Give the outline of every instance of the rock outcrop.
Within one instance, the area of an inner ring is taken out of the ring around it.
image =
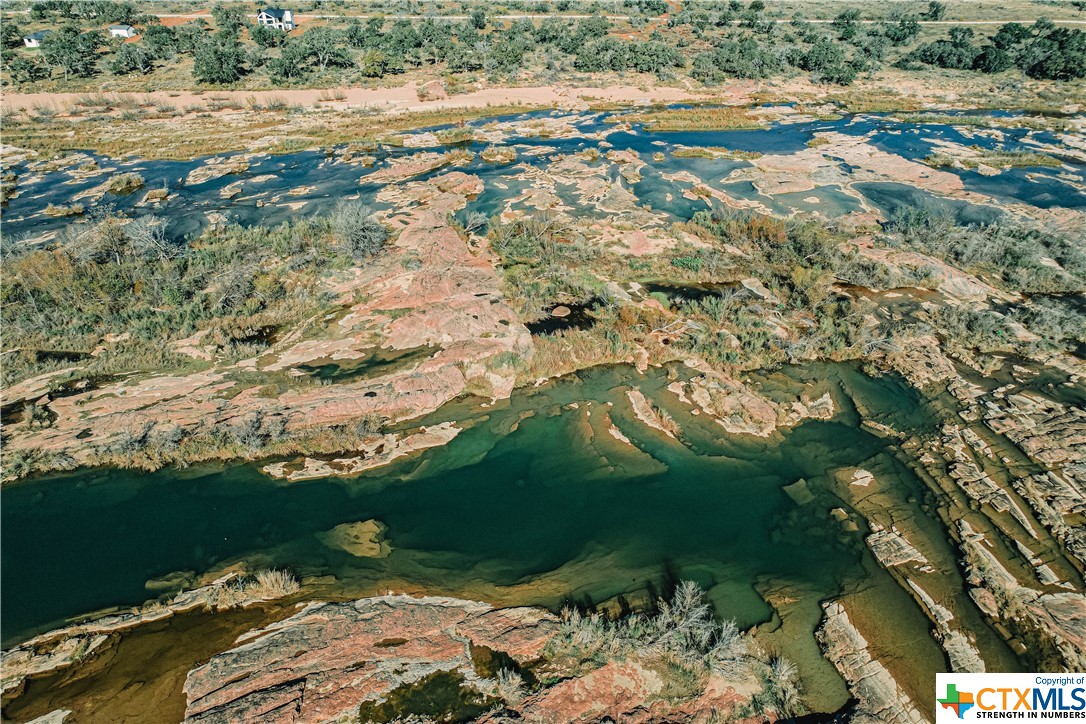
[[[297,583],[289,574],[261,572],[251,579],[242,578],[238,572],[230,572],[205,586],[182,592],[165,602],[153,603],[140,608],[99,617],[85,623],[75,624],[39,635],[0,654],[1,687],[4,700],[19,695],[29,679],[76,666],[94,656],[118,634],[146,624],[196,609],[221,609],[248,605],[281,597],[297,591]]]
[[[848,683],[851,691],[859,702],[858,713],[853,717],[852,722],[881,722],[885,724],[922,724],[928,720],[919,711],[908,696],[898,685],[888,670],[870,655],[867,641],[853,625],[841,603],[832,600],[823,605],[825,617],[817,635],[827,658],[831,661]]]
[[[345,603],[313,603],[292,617],[246,635],[236,648],[218,655],[190,672],[184,688],[187,697],[186,722],[222,722],[249,721],[276,722],[329,721],[355,713],[363,702],[378,701],[400,686],[409,686],[439,672],[456,672],[468,683],[481,681],[472,661],[472,648],[482,647],[501,652],[524,664],[538,658],[544,645],[557,628],[557,619],[545,612],[530,608],[494,609],[487,604],[437,597],[417,598],[391,595]]]
[[[388,221],[401,229],[391,248],[379,258],[329,282],[329,291],[342,303],[342,313],[328,317],[316,338],[300,339],[301,329],[285,335],[260,357],[187,375],[166,375],[104,383],[101,387],[43,401],[54,419],[49,428],[17,431],[6,445],[11,450],[32,450],[67,460],[69,466],[101,462],[117,441],[136,430],[146,430],[145,439],[153,439],[163,428],[178,428],[184,437],[221,432],[253,419],[279,423],[287,436],[304,436],[322,428],[348,424],[371,415],[393,423],[429,413],[466,392],[499,399],[510,395],[517,377],[513,366],[496,358],[530,354],[531,336],[502,297],[492,256],[471,246],[447,221],[447,213],[463,206],[467,195],[481,190],[478,178],[457,172],[431,179],[412,210],[392,213]],[[246,381],[256,372],[280,372],[296,378],[307,374],[300,366],[365,359],[379,349],[402,355],[404,350],[425,350],[404,364],[324,385],[290,385],[272,395],[265,386]],[[318,462],[274,467],[268,473],[301,476],[339,472],[335,465]],[[5,404],[14,403],[49,384],[46,377],[2,392]],[[337,466],[350,475],[379,462],[380,455],[364,454],[359,461],[346,458]],[[450,439],[453,428],[431,429],[427,440],[436,435]],[[425,440],[409,436],[410,448]]]

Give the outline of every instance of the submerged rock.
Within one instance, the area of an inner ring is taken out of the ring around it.
[[[340,524],[331,530],[316,534],[318,539],[328,547],[342,550],[356,557],[377,558],[387,557],[391,551],[391,546],[384,537],[388,527],[376,520],[371,519],[366,521]]]

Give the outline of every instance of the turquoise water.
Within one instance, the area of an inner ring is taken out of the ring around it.
[[[150,597],[144,582],[180,570],[203,572],[236,560],[266,562],[314,575],[332,572],[344,578],[376,582],[391,577],[441,589],[467,585],[475,578],[499,587],[525,583],[581,560],[589,569],[571,581],[573,591],[596,599],[634,590],[662,576],[668,566],[691,566],[714,579],[749,582],[762,573],[803,579],[830,595],[847,577],[860,575],[861,537],[840,535],[825,515],[816,521],[791,521],[792,502],[780,489],[798,479],[822,476],[828,468],[856,464],[879,453],[884,443],[856,427],[855,419],[804,424],[778,441],[726,437],[717,425],[697,424],[668,392],[657,397],[687,421],[684,446],[661,438],[629,415],[620,387],[631,377],[627,369],[597,370],[532,392],[518,392],[505,408],[488,412],[445,449],[434,450],[399,468],[351,480],[330,479],[284,484],[270,479],[248,464],[217,471],[83,471],[15,486],[3,492],[3,630],[8,642],[69,617],[103,607],[139,603]],[[387,524],[394,553],[385,560],[359,559],[319,544],[313,533],[373,517]],[[601,418],[611,400],[615,422],[642,450],[593,431],[584,414],[585,400]],[[748,626],[765,617],[764,604],[728,611]],[[645,390],[660,389],[667,381],[657,374],[641,381]],[[609,567],[617,563],[636,577],[617,581]],[[595,557],[612,561],[591,571]],[[514,433],[504,431],[529,412]],[[556,603],[555,597],[543,594],[539,602]],[[561,409],[572,402],[580,402],[580,410]]]
[[[735,590],[731,600],[718,601],[723,613],[748,626],[767,619],[769,611],[750,586],[758,577],[769,575],[803,583],[829,597],[864,575],[862,533],[844,533],[827,513],[840,503],[820,481],[832,467],[860,464],[883,453],[885,442],[861,430],[847,395],[861,393],[870,417],[893,416],[898,427],[928,425],[920,406],[910,390],[892,379],[872,381],[845,366],[767,377],[768,390],[781,389],[806,375],[829,376],[845,410],[831,422],[808,422],[776,439],[727,436],[717,424],[691,417],[673,395],[662,390],[668,379],[659,371],[642,378],[628,368],[599,369],[516,395],[500,408],[466,414],[471,426],[444,449],[433,450],[406,464],[353,479],[326,479],[286,484],[269,479],[250,464],[218,470],[166,470],[151,474],[127,471],[82,471],[14,486],[4,491],[2,623],[7,643],[70,617],[108,606],[137,604],[150,597],[144,582],[180,570],[204,572],[232,562],[286,566],[303,575],[337,575],[345,589],[360,590],[395,580],[437,591],[519,587],[515,597],[554,606],[567,596],[595,601],[642,591],[671,575],[694,576],[707,585],[726,584]],[[382,560],[357,558],[321,544],[314,535],[342,523],[372,519],[385,522],[394,553]],[[634,420],[623,391],[631,381],[672,412],[684,426],[683,445],[666,439]],[[819,501],[800,510],[781,489],[801,478],[808,479]],[[606,411],[635,445],[622,444],[606,433]],[[899,483],[904,497],[919,493],[921,484],[903,470]]]

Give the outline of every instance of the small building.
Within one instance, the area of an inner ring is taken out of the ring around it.
[[[289,32],[295,28],[295,23],[292,11],[288,10],[273,8],[267,8],[260,11],[257,16],[257,20],[261,25]]]
[[[133,26],[125,24],[110,25],[108,29],[111,37],[132,38],[137,34],[137,30]]]
[[[23,38],[24,45],[29,48],[36,48],[40,47],[40,44],[51,31],[47,30],[42,30],[28,35]]]

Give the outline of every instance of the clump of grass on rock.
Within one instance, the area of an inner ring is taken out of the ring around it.
[[[363,203],[352,201],[344,201],[337,206],[330,220],[330,225],[336,240],[345,246],[353,258],[360,260],[365,259],[376,255],[383,249],[389,237],[389,230],[374,217],[372,209]]]

